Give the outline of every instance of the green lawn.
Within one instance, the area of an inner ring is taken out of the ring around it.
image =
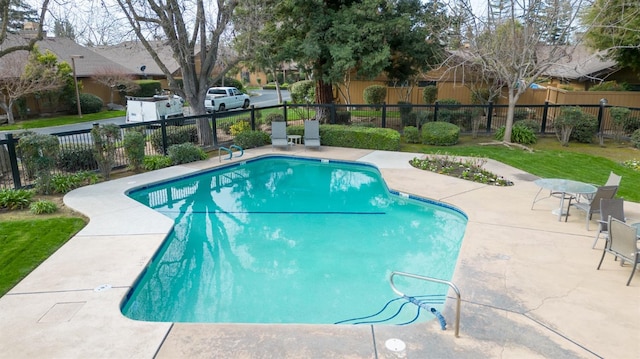
[[[126,111],[122,110],[120,111],[103,111],[98,113],[86,114],[81,117],[74,115],[46,118],[42,118],[19,121],[12,125],[4,125],[0,126],[0,130],[4,131],[9,130],[31,129],[72,124],[87,122],[91,122],[110,118],[126,116]]]
[[[70,218],[57,217],[53,218],[25,220],[16,220],[4,221],[0,223],[0,268],[0,297],[7,292],[65,243],[86,224],[83,218]]]
[[[622,165],[621,161],[640,158],[639,151],[628,146],[620,146],[606,142],[604,148],[596,144],[577,144],[571,143],[569,147],[562,147],[553,136],[539,140],[538,144],[531,147],[535,150],[531,153],[515,147],[509,148],[501,145],[479,146],[478,142],[489,142],[491,138],[486,138],[475,141],[465,138],[460,145],[452,146],[436,146],[410,145],[404,146],[403,151],[425,153],[445,153],[457,156],[485,157],[499,161],[537,176],[548,178],[563,178],[576,180],[597,185],[601,185],[605,183],[611,171],[623,177],[617,196],[622,197],[629,201],[640,202],[640,172]]]

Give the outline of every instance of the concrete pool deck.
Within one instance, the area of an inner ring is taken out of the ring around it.
[[[420,154],[323,147],[317,151],[295,146],[286,152],[269,147],[247,150],[243,157],[219,163],[218,158],[131,176],[77,189],[64,197],[66,205],[88,216],[90,223],[0,300],[0,358],[441,358],[640,358],[640,276],[636,275],[629,287],[625,286],[631,269],[628,264],[622,267],[607,254],[600,271],[596,270],[604,242],[600,240],[595,250],[591,248],[597,227],[595,215],[587,232],[583,213],[573,210],[566,223],[549,212],[558,205],[558,198],[543,199],[531,210],[531,203],[539,188],[532,182],[537,177],[490,160],[485,168],[513,181],[516,185],[508,187],[492,187],[413,168],[407,162]],[[120,313],[119,305],[172,227],[172,220],[124,196],[127,189],[209,168],[268,154],[282,154],[369,162],[379,167],[389,188],[441,201],[459,207],[469,216],[469,222],[452,282],[459,286],[462,296],[460,338],[454,338],[454,301],[450,295],[443,312],[449,325],[443,332],[436,321],[407,326],[286,325],[153,323],[129,320]],[[640,203],[625,202],[625,215],[640,222]],[[396,352],[384,346],[388,339],[399,339],[407,345],[404,351]]]

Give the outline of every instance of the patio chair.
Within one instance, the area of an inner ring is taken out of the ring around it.
[[[309,147],[312,148],[319,148],[320,146],[319,123],[319,121],[315,120],[304,120],[304,142],[305,148]]]
[[[621,181],[622,176],[620,176],[611,171],[607,181],[604,185],[605,186],[619,186]]]
[[[273,121],[271,124],[271,132],[272,132],[271,136],[272,148],[280,147],[289,148],[289,142],[287,137],[286,128],[286,122],[282,121]]]
[[[614,255],[616,259],[621,258],[621,264],[622,266],[626,260],[632,264],[632,272],[626,284],[628,287],[636,271],[637,265],[640,261],[640,251],[638,247],[637,234],[636,228],[610,216],[608,219],[608,226],[609,232],[607,241],[600,261],[597,268],[599,270],[600,268],[606,253],[610,253]]]
[[[621,198],[616,198],[612,199],[600,199],[600,212],[601,218],[598,222],[599,226],[592,248],[594,248],[601,234],[604,234],[606,240],[608,236],[608,218],[611,217],[619,220],[625,222],[624,209],[624,200]]]
[[[607,180],[604,186],[618,186],[620,185],[622,176],[620,176],[611,171]],[[582,197],[586,199],[588,201],[592,200],[594,194],[588,194],[586,195],[582,195]],[[604,219],[606,222],[606,217]],[[580,200],[578,197],[578,201]]]
[[[589,231],[589,223],[594,213],[600,213],[600,199],[613,199],[617,191],[619,186],[599,186],[597,190],[592,199],[589,200],[589,202],[581,202],[571,203],[573,198],[569,198],[569,204],[567,210],[567,217],[564,218],[566,223],[571,205],[578,209],[585,212],[586,220],[586,227]]]

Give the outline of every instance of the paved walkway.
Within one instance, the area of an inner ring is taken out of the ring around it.
[[[318,151],[305,151],[303,146],[295,146],[286,154],[370,162],[379,167],[390,188],[450,203],[466,211],[469,221],[453,280],[461,290],[463,300],[460,338],[455,338],[453,330],[454,300],[448,300],[443,311],[449,322],[449,329],[443,332],[436,321],[401,327],[392,326],[197,324],[140,322],[127,319],[118,311],[121,302],[172,226],[172,221],[123,195],[129,188],[219,165],[217,158],[142,174],[77,189],[65,197],[65,204],[91,217],[86,227],[0,300],[0,358],[400,358],[640,358],[640,277],[636,277],[628,288],[625,284],[631,269],[607,256],[601,270],[596,270],[604,240],[591,250],[596,227],[595,220],[587,232],[583,213],[574,211],[566,224],[549,212],[559,204],[556,198],[539,201],[531,211],[531,201],[538,190],[531,175],[492,161],[487,164],[488,169],[515,182],[512,187],[492,187],[411,168],[407,162],[418,154],[323,147]],[[264,147],[246,151],[241,160],[284,151]],[[399,339],[407,345],[403,352],[394,352],[384,344],[390,339]],[[640,219],[640,204],[626,202],[627,217]]]

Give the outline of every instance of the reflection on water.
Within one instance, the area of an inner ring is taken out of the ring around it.
[[[171,234],[123,308],[124,315],[141,320],[187,322],[332,323],[374,310],[394,296],[388,284],[388,274],[395,269],[447,279],[451,278],[467,219],[456,211],[390,194],[378,171],[370,166],[352,165],[276,157],[254,161],[158,185],[131,193],[131,197],[174,219],[175,225]],[[399,282],[405,292],[446,293],[447,288],[432,284]]]

